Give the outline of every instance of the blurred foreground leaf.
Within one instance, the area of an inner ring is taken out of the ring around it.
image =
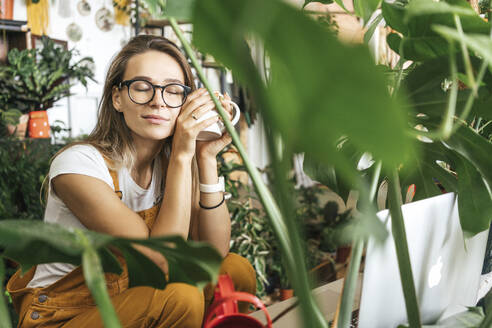
[[[4,256],[10,258],[19,263],[23,272],[25,272],[34,265],[55,262],[65,262],[80,266],[82,254],[85,250],[83,240],[77,235],[81,233],[91,246],[99,255],[102,266],[105,272],[120,272],[119,264],[109,251],[110,247],[119,249],[126,258],[131,286],[139,286],[143,285],[163,289],[167,283],[163,272],[151,261],[145,256],[135,250],[131,245],[136,244],[143,245],[158,251],[166,257],[171,272],[179,271],[181,275],[170,275],[170,282],[184,282],[198,286],[202,286],[211,281],[215,281],[222,259],[219,253],[212,247],[205,243],[184,241],[181,237],[174,236],[143,239],[135,239],[119,238],[86,230],[73,229],[68,230],[58,225],[38,221],[12,220],[2,220],[0,224],[0,246],[5,248]]]
[[[304,152],[315,160],[336,166],[343,174],[354,176],[345,159],[336,150],[336,142],[342,136],[346,136],[359,150],[371,152],[375,158],[390,163],[401,163],[411,146],[410,141],[404,134],[406,118],[400,98],[390,98],[383,74],[375,68],[366,46],[349,46],[341,44],[336,38],[300,11],[282,2],[254,0],[229,2],[225,1],[211,0],[196,2],[194,18],[195,27],[194,41],[197,46],[230,68],[242,82],[251,87],[255,97],[261,105],[261,109],[267,123],[282,134],[282,139],[288,148],[295,152]],[[253,62],[245,38],[252,35],[262,40],[271,62],[272,84],[264,84]]]

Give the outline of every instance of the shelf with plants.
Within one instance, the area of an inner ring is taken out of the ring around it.
[[[17,125],[22,115],[29,115],[32,120],[37,116],[42,116],[47,124],[46,110],[52,107],[55,102],[70,95],[70,89],[76,82],[86,86],[89,79],[94,81],[93,74],[87,63],[94,61],[89,57],[80,58],[75,62],[78,52],[74,49],[65,49],[56,45],[54,41],[44,35],[41,39],[42,48],[20,50],[16,48],[10,50],[8,54],[8,63],[0,66],[0,110],[1,118],[0,122],[4,127],[8,124]],[[30,133],[30,137],[49,137],[49,126],[46,126],[47,134],[40,136],[36,133]],[[35,124],[29,124],[30,129]]]

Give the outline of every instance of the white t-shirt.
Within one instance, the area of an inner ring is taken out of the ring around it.
[[[44,218],[44,222],[56,223],[68,227],[83,229],[87,229],[54,192],[51,187],[51,179],[61,174],[79,174],[97,178],[105,182],[114,190],[114,185],[104,159],[100,152],[94,147],[90,145],[77,145],[71,147],[64,151],[55,158],[50,166],[49,177],[49,190],[46,208]],[[122,192],[122,202],[135,212],[151,208],[161,200],[163,194],[161,162],[158,157],[154,164],[151,184],[148,189],[144,189],[135,183],[127,169],[125,168],[120,169],[118,173],[119,187]],[[67,263],[50,263],[48,264],[42,264],[37,266],[33,279],[28,283],[27,287],[44,287],[50,285],[75,269],[75,266]]]

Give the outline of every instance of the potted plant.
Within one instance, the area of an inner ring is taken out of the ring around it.
[[[88,78],[94,81],[92,70],[87,66],[87,62],[93,62],[92,57],[85,57],[72,64],[74,57],[78,53],[75,49],[67,50],[57,46],[48,36],[42,36],[42,48],[19,50],[15,48],[8,52],[8,64],[0,67],[0,105],[4,106],[3,111],[17,109],[21,114],[29,114],[30,119],[29,128],[30,137],[49,137],[49,126],[47,122],[46,110],[52,107],[55,102],[70,95],[70,89],[75,83],[80,82],[86,87]],[[35,134],[36,129],[41,132]],[[38,130],[40,125],[43,130]]]

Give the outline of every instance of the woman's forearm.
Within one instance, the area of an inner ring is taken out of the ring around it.
[[[162,205],[159,211],[155,222],[150,231],[150,236],[176,235],[180,235],[186,240],[188,236],[190,224],[191,206],[191,187],[192,183],[191,166],[192,159],[185,157],[179,157],[171,155],[167,169],[165,189]]]
[[[229,250],[230,234],[230,215],[226,203],[224,202],[219,207],[212,209],[206,209],[200,208],[198,216],[197,225],[198,237],[200,241],[205,241],[213,245],[220,252],[222,256],[226,256]],[[207,184],[214,184],[218,182],[217,167],[217,163],[214,157],[209,159],[198,159],[199,174],[200,178],[200,183]],[[203,206],[210,207],[217,205],[223,200],[223,192],[206,193],[200,192],[200,202]]]

